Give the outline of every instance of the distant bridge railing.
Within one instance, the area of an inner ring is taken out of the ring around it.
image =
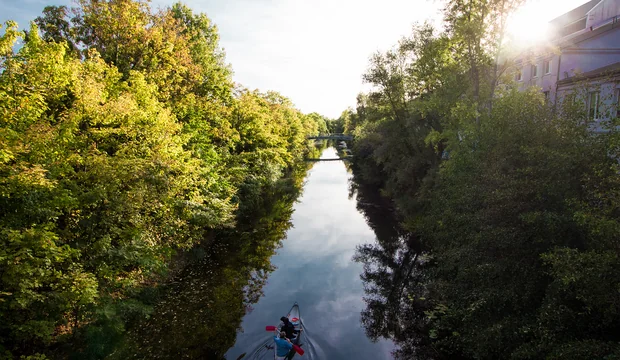
[[[321,134],[314,136],[310,136],[306,138],[308,139],[323,140],[336,140],[349,141],[353,140],[354,136],[348,135],[338,133],[335,133],[331,134]]]
[[[334,161],[348,161],[352,160],[353,156],[349,155],[350,156],[335,158],[324,158],[326,159],[320,158],[306,158],[305,161],[312,162]]]

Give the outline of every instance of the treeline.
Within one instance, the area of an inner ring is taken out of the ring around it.
[[[62,6],[47,6],[26,32],[18,31],[16,23],[8,21],[0,38],[0,286],[0,358],[66,357],[67,351],[79,354],[79,358],[103,358],[109,350],[96,344],[120,336],[136,322],[151,315],[154,305],[145,300],[151,290],[182,269],[181,263],[171,262],[179,252],[195,248],[263,246],[270,250],[277,246],[252,242],[244,235],[221,243],[217,233],[229,231],[253,209],[257,209],[276,184],[308,151],[307,135],[328,131],[324,118],[316,114],[304,115],[286,98],[274,92],[251,91],[233,83],[230,69],[219,46],[217,28],[205,14],[195,14],[181,3],[154,12],[145,2],[126,0],[95,1],[80,0],[72,10]],[[286,215],[289,204],[277,211]],[[245,280],[253,271],[243,270]]]
[[[390,51],[373,55],[364,78],[374,89],[358,96],[357,107],[344,112],[341,118],[345,132],[356,134],[354,171],[357,187],[373,187],[393,202],[405,232],[383,229],[378,245],[359,248],[356,260],[363,262],[367,308],[361,317],[370,338],[393,338],[398,346],[394,356],[401,359],[620,359],[620,188],[617,119],[611,119],[607,133],[593,134],[586,129],[587,115],[582,103],[567,101],[549,105],[538,88],[519,92],[511,82],[510,63],[501,61],[506,19],[521,1],[449,1],[444,10],[443,32],[427,24],[417,26]]]

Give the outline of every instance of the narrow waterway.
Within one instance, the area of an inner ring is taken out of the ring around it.
[[[237,334],[236,344],[226,353],[227,359],[236,359],[245,353],[244,359],[259,358],[273,358],[273,351],[262,350],[272,334],[265,332],[265,325],[277,325],[281,316],[285,315],[295,301],[299,303],[303,322],[306,330],[304,341],[305,359],[391,359],[392,342],[381,340],[374,343],[367,338],[360,322],[360,313],[365,308],[363,285],[359,275],[363,272],[362,264],[352,261],[357,245],[375,242],[375,235],[366,222],[363,215],[356,209],[356,200],[349,197],[348,181],[350,176],[343,162],[317,162],[308,173],[302,196],[295,205],[292,219],[293,227],[288,232],[282,246],[271,260],[277,268],[270,276],[264,288],[264,295],[242,321],[242,331]],[[334,147],[323,151],[321,158],[333,158],[338,156]]]

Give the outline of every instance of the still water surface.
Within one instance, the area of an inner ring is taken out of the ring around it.
[[[299,303],[307,338],[303,340],[306,353],[302,359],[369,359],[378,360],[391,358],[390,353],[394,346],[391,342],[382,340],[374,344],[366,337],[360,322],[360,313],[365,307],[363,286],[360,277],[362,265],[351,260],[357,245],[374,242],[375,235],[356,208],[356,200],[349,198],[348,181],[350,176],[343,162],[319,162],[309,171],[304,189],[292,217],[293,228],[289,230],[281,248],[271,261],[278,268],[270,276],[264,291],[264,296],[243,319],[242,325],[243,331],[239,333],[235,344],[227,353],[226,357],[233,360],[244,353],[248,353],[243,359],[249,359],[271,336],[264,330],[266,325],[277,325],[280,317],[285,315],[295,301]],[[335,148],[327,148],[320,158],[336,158]],[[266,358],[273,357],[273,352],[264,351]]]

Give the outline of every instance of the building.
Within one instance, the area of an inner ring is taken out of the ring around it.
[[[576,99],[572,94],[578,93],[576,98],[583,102],[593,123],[616,116],[620,97],[620,0],[592,0],[550,22],[550,41],[543,45],[529,49],[521,54],[515,61],[515,77],[520,89],[536,86],[541,88],[548,100],[557,104],[571,94],[571,99]],[[600,130],[600,126],[596,125],[596,131]]]

